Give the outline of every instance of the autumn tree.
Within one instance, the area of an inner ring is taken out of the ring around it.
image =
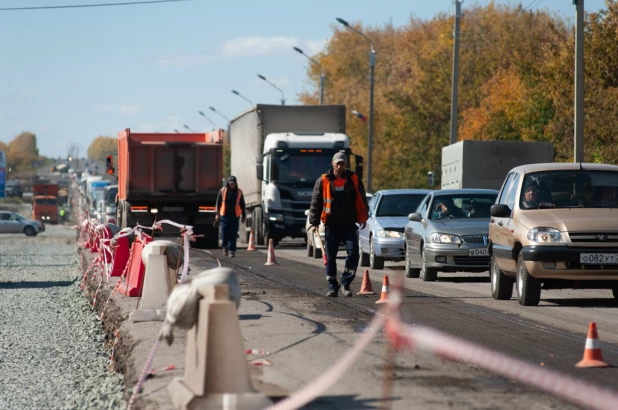
[[[118,141],[117,138],[104,136],[99,136],[92,141],[88,149],[87,154],[89,158],[95,160],[104,161],[107,155],[117,155],[118,150],[117,145]]]
[[[30,132],[23,132],[11,140],[6,148],[8,165],[12,170],[14,172],[29,171],[33,170],[38,161],[42,159],[39,155],[39,151],[37,145],[37,140],[36,135]]]

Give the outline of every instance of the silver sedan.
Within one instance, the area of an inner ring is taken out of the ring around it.
[[[45,231],[45,227],[42,222],[27,219],[14,212],[8,211],[0,211],[0,233],[22,233],[28,236],[35,236],[39,233]]]
[[[416,212],[409,215],[409,221],[404,229],[405,243],[406,276],[412,278],[421,277],[423,281],[436,281],[438,271],[449,272],[478,272],[487,271],[490,260],[488,249],[489,210],[498,195],[498,191],[483,189],[453,189],[436,191],[429,194],[419,206]]]

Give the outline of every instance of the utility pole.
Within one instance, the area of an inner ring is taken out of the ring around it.
[[[575,54],[575,90],[574,103],[575,107],[574,122],[574,162],[584,162],[584,0],[572,0],[576,7],[576,31]]]
[[[372,156],[373,136],[374,102],[374,85],[375,71],[376,53],[372,43],[372,47],[370,53],[370,90],[369,113],[368,138],[368,150],[367,173],[367,188],[369,192],[372,192]]]
[[[459,68],[459,52],[460,30],[461,4],[461,0],[455,0],[455,12],[454,35],[453,63],[452,76],[452,90],[451,113],[450,144],[453,144],[457,142],[457,124],[458,102],[458,90]]]

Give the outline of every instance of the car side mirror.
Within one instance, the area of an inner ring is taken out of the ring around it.
[[[410,213],[408,217],[409,220],[413,222],[421,222],[422,220],[421,214],[419,213]]]
[[[304,216],[308,216],[310,212],[310,210],[305,210],[304,214],[306,215]]]
[[[264,165],[263,164],[259,164],[257,165],[256,166],[256,175],[258,180],[263,180]]]
[[[490,215],[493,217],[510,217],[512,211],[507,204],[496,204],[491,206],[490,211]]]

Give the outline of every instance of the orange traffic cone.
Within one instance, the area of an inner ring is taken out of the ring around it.
[[[252,229],[250,232],[249,242],[248,246],[247,251],[254,251],[256,250],[253,231]]]
[[[584,355],[582,360],[576,364],[576,367],[582,368],[601,367],[607,367],[609,366],[603,359],[597,332],[596,323],[594,322],[590,322],[585,347]]]
[[[388,276],[384,276],[381,294],[381,298],[377,301],[376,300],[376,304],[379,304],[388,303],[389,284],[389,280]]]
[[[369,276],[368,270],[365,270],[362,282],[360,291],[356,294],[359,295],[375,295],[377,294],[373,291],[371,282]]]
[[[276,261],[274,251],[273,240],[269,238],[268,258],[266,263],[264,264],[268,266],[272,265],[276,265],[278,264]]]

